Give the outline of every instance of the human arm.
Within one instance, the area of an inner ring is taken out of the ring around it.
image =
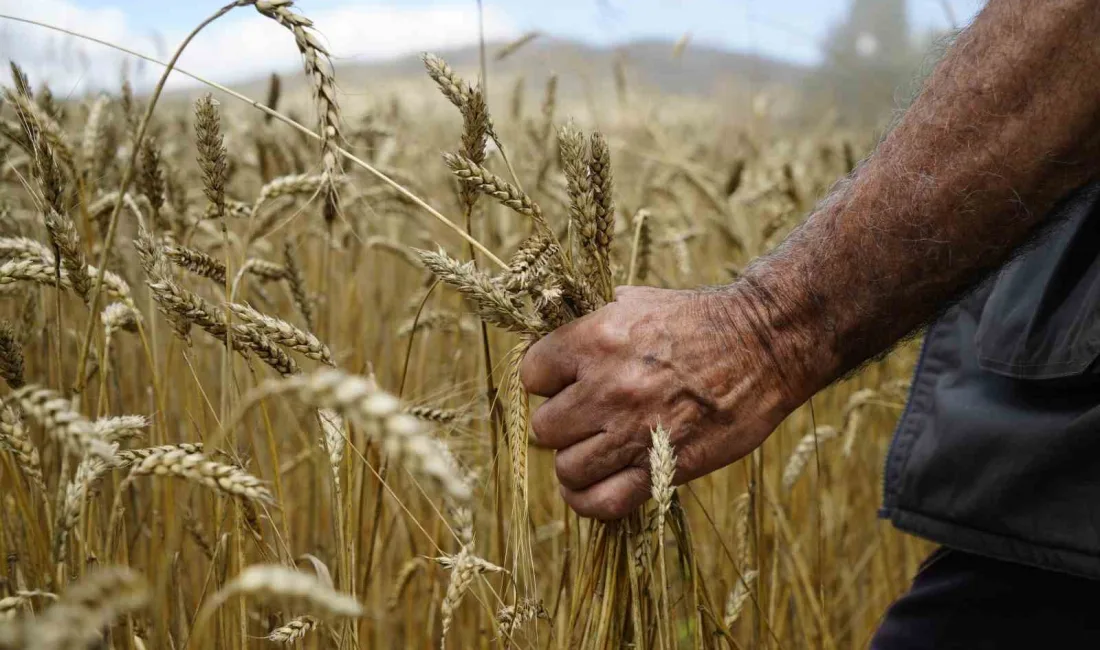
[[[718,290],[676,292],[647,289],[626,290],[616,302],[549,335],[529,352],[522,375],[530,391],[553,397],[537,411],[532,422],[537,440],[558,451],[556,464],[564,498],[581,514],[607,519],[620,517],[648,497],[646,458],[650,429],[658,420],[670,430],[679,460],[676,480],[682,483],[729,464],[758,446],[787,414],[823,387],[894,345],[995,269],[1041,229],[1056,200],[1093,177],[1100,154],[1100,64],[1100,6],[1089,0],[992,0],[948,52],[904,116],[873,153],[779,248],[752,264],[738,282]]]

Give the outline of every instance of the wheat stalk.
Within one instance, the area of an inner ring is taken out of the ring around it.
[[[871,404],[872,400],[878,397],[878,392],[872,389],[861,389],[852,394],[848,399],[842,411],[842,423],[841,427],[842,443],[842,456],[848,459],[853,452],[857,435],[863,422],[865,408]]]
[[[204,193],[214,212],[214,219],[225,214],[225,185],[227,178],[227,153],[221,132],[220,116],[217,109],[218,103],[208,94],[195,102],[195,133],[198,152],[198,160],[202,173]]]
[[[457,409],[452,409],[422,405],[420,406],[411,406],[406,409],[406,412],[416,418],[429,422],[446,425],[455,423],[464,417],[464,411]]]
[[[670,601],[665,556],[665,520],[671,506],[674,493],[673,482],[676,466],[676,460],[672,447],[669,433],[659,423],[651,432],[651,447],[649,453],[651,488],[653,497],[656,502],[655,525],[658,544],[658,562],[661,581],[661,602],[664,606],[661,611],[659,620],[663,621],[665,628],[663,637],[671,643],[672,636],[671,615],[672,606]]]
[[[67,169],[76,170],[73,151],[67,136],[62,128],[53,117],[32,101],[25,94],[4,88],[3,97],[12,104],[23,122],[24,128],[33,128]]]
[[[280,264],[266,260],[257,258],[248,258],[242,266],[240,272],[247,273],[256,277],[265,282],[285,280],[287,273],[286,267]]]
[[[282,625],[271,630],[265,638],[271,642],[287,645],[294,644],[303,638],[320,624],[316,618],[308,615],[304,615],[295,618]]]
[[[250,218],[254,220],[258,218],[263,207],[284,196],[311,196],[316,194],[324,188],[329,181],[324,175],[308,174],[294,174],[273,179],[265,184],[261,189],[251,208]]]
[[[105,307],[100,317],[104,327],[105,340],[109,342],[115,331],[127,331],[134,332],[138,330],[138,325],[141,321],[140,314],[123,303],[119,302],[114,302]],[[110,347],[105,345],[105,349]]]
[[[613,198],[613,183],[609,145],[603,135],[597,131],[592,133],[590,140],[588,165],[591,176],[591,181],[595,207],[595,232],[596,254],[600,263],[602,287],[605,299],[610,299],[612,287],[610,275],[607,271],[609,263],[615,223],[615,206]]]

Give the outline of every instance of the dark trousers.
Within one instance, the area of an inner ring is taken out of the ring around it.
[[[1100,649],[1100,582],[942,548],[931,555],[916,576],[910,590],[890,607],[871,643],[871,650],[1025,649]]]

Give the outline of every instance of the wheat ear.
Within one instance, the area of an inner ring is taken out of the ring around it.
[[[131,482],[135,477],[146,476],[172,476],[207,487],[217,492],[251,501],[258,501],[262,503],[273,503],[274,499],[271,493],[261,480],[238,467],[210,460],[204,455],[179,446],[168,446],[161,448],[152,448],[132,464],[127,481]]]
[[[148,594],[144,581],[133,571],[126,567],[104,567],[90,572],[63,593],[58,601],[43,612],[35,621],[27,632],[26,650],[62,650],[72,648],[85,648],[101,640],[102,631],[120,617],[138,609],[146,603]]]
[[[649,454],[651,486],[653,498],[656,502],[655,520],[658,545],[658,561],[661,583],[661,602],[663,606],[659,615],[659,620],[663,620],[665,631],[663,635],[665,639],[672,640],[671,613],[672,607],[669,594],[665,553],[665,520],[671,506],[674,490],[672,485],[676,466],[676,460],[672,447],[669,433],[659,423],[651,432],[651,446]]]
[[[284,246],[285,279],[289,288],[294,302],[309,331],[315,329],[312,301],[306,286],[305,278],[293,249],[293,244],[288,240]]]
[[[320,624],[316,618],[308,615],[297,617],[280,626],[273,629],[265,638],[270,641],[281,644],[288,645],[294,644],[303,638]]]
[[[394,580],[394,584],[386,605],[387,611],[393,611],[397,609],[400,600],[412,580],[425,566],[425,559],[418,557],[409,560],[404,563],[399,570]]]
[[[298,352],[302,355],[330,366],[336,366],[328,347],[319,340],[314,334],[302,330],[283,320],[262,313],[247,305],[234,303],[226,303],[227,307],[245,324],[254,328],[278,344]]]
[[[838,433],[835,427],[827,426],[820,426],[815,430],[803,436],[788,459],[782,475],[782,485],[785,490],[790,490],[798,481],[810,459],[814,456],[818,449],[818,445],[823,442],[837,437]]]
[[[313,23],[307,18],[290,10],[293,4],[292,0],[259,0],[254,6],[261,14],[276,21],[290,31],[302,56],[306,75],[312,83],[319,119],[323,170],[328,182],[325,189],[323,215],[326,222],[330,224],[335,220],[339,210],[339,202],[336,183],[341,174],[338,152],[340,133],[341,110],[338,104],[334,72],[327,50],[320,43],[313,30]]]
[[[203,609],[213,610],[234,596],[243,595],[271,601],[291,602],[310,609],[319,614],[336,617],[360,617],[364,612],[363,607],[353,596],[337,591],[313,574],[274,564],[263,564],[247,566],[228,584],[213,596]]]
[[[50,436],[62,443],[71,452],[80,456],[86,453],[106,461],[111,460],[117,447],[100,439],[95,435],[93,425],[83,416],[74,410],[70,402],[55,391],[32,385],[27,385],[13,392],[10,398],[28,414],[41,424]]]
[[[735,585],[731,590],[726,600],[723,618],[723,624],[730,629],[738,620],[745,605],[751,595],[752,586],[757,576],[757,570],[746,570],[737,581]]]
[[[441,281],[453,287],[470,299],[482,320],[506,329],[523,333],[535,333],[546,330],[546,324],[525,312],[518,297],[509,293],[495,282],[484,272],[477,269],[472,262],[462,263],[450,257],[441,249],[435,252],[413,249],[423,264]]]
[[[167,258],[177,266],[195,274],[212,280],[220,286],[224,287],[226,280],[226,270],[225,263],[202,251],[181,246],[167,246],[164,252]]]
[[[442,628],[440,643],[441,650],[445,650],[447,634],[452,624],[454,613],[460,604],[478,572],[474,562],[472,552],[468,546],[464,546],[455,557],[451,567],[451,575],[441,604]]]
[[[480,192],[490,196],[517,213],[530,217],[536,225],[544,232],[550,231],[539,207],[528,195],[518,188],[477,163],[465,157],[450,153],[444,153],[443,157],[446,164],[460,181],[470,185]]]
[[[92,281],[88,271],[88,266],[77,230],[74,223],[69,218],[50,208],[45,217],[45,224],[52,243],[60,255],[61,262],[68,274],[69,281],[73,290],[85,303],[89,303]]]
[[[24,361],[22,345],[16,334],[13,326],[7,320],[0,321],[0,375],[12,389],[18,389],[24,385]]]
[[[524,598],[515,605],[502,607],[496,614],[497,623],[501,630],[501,634],[506,638],[510,637],[524,624],[538,618],[549,618],[548,614],[541,600],[531,598]]]
[[[372,380],[333,369],[323,369],[311,375],[303,375],[267,382],[254,392],[249,404],[264,396],[291,393],[313,408],[329,409],[357,425],[370,437],[381,443],[382,449],[392,457],[402,459],[409,472],[437,481],[448,497],[460,503],[468,501],[471,496],[471,489],[464,477],[457,472],[442,442],[432,437],[421,422],[412,416],[402,412],[403,407],[397,398],[379,388]]]
[[[0,411],[0,447],[5,447],[12,453],[20,470],[28,480],[45,499],[47,493],[39,453],[27,431],[18,412],[10,406],[1,406]]]

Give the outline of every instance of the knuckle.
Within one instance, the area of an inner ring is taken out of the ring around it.
[[[621,285],[614,288],[614,298],[617,300],[625,300],[637,291],[637,287],[626,285]]]
[[[555,456],[555,472],[560,484],[574,490],[581,487],[579,478],[582,473],[579,469],[573,454],[558,452]]]
[[[554,418],[551,405],[548,401],[534,411],[531,418],[531,429],[538,444],[545,446],[549,446],[553,444]]]
[[[627,329],[621,325],[614,319],[608,317],[604,317],[594,324],[593,340],[597,348],[605,354],[615,352],[627,346],[629,342],[629,335]]]
[[[519,375],[521,384],[529,392],[536,388],[536,383],[539,370],[538,364],[537,343],[524,357],[521,363]]]
[[[582,517],[593,517],[595,512],[574,492],[565,485],[559,485],[559,492],[564,502],[578,515]]]
[[[605,393],[610,403],[619,405],[636,403],[643,400],[646,393],[644,383],[639,381],[635,381],[630,373],[622,376],[618,376],[612,379],[605,387]]]
[[[601,519],[610,520],[616,520],[621,519],[629,514],[629,502],[625,491],[617,491],[605,500],[600,509],[602,514]]]

